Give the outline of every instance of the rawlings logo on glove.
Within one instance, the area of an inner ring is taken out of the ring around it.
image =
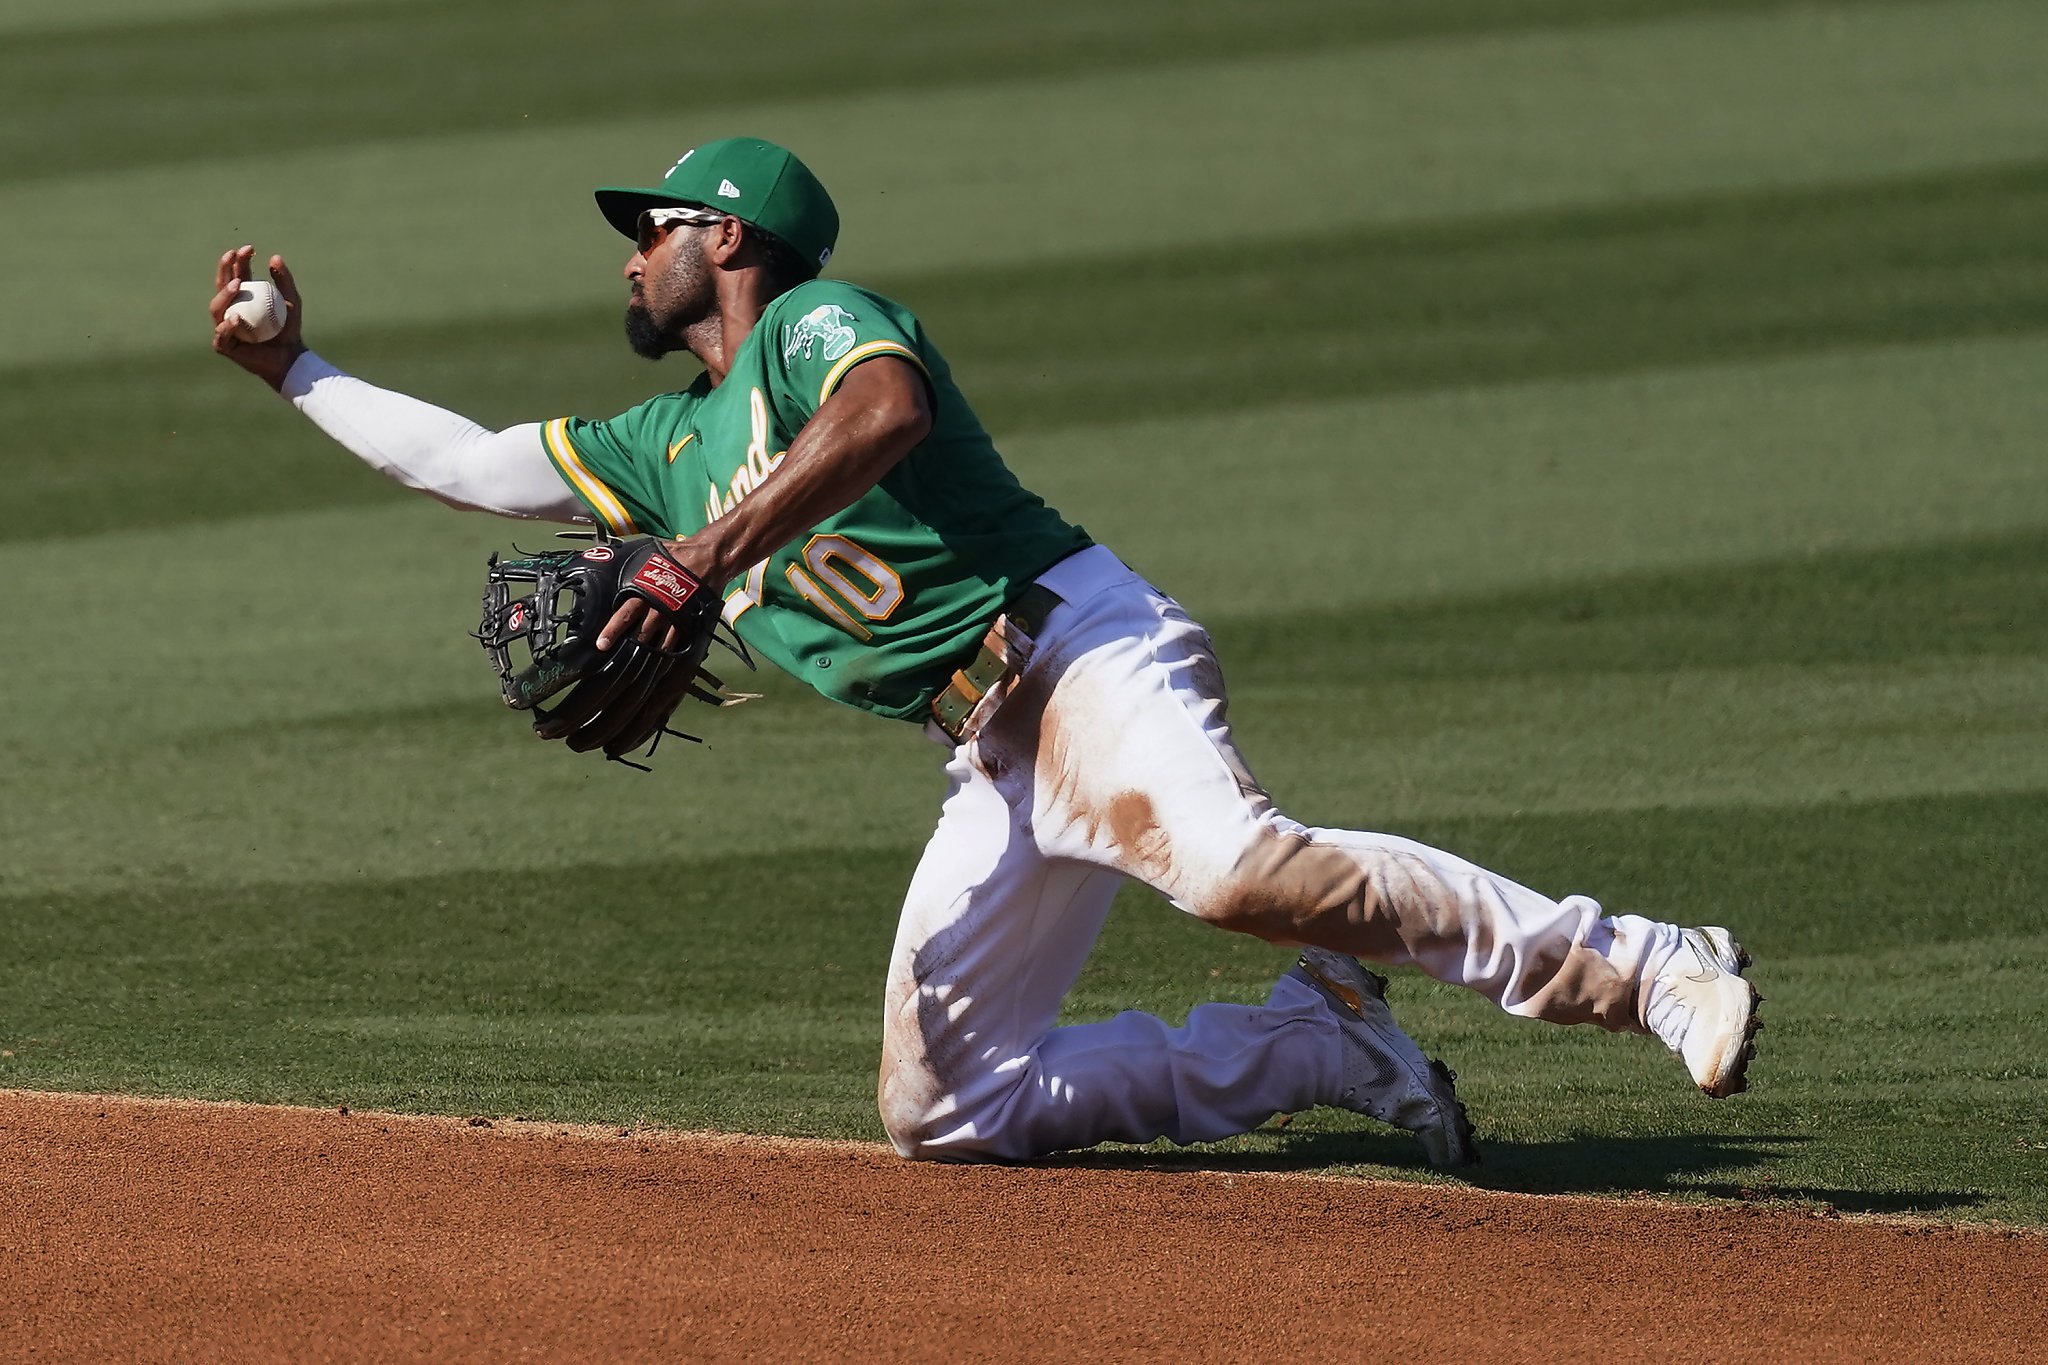
[[[655,603],[671,612],[680,612],[702,588],[701,582],[690,572],[662,553],[646,557],[630,580],[630,586]],[[649,540],[649,545],[659,548],[659,542]]]

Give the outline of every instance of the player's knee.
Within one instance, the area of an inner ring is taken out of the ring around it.
[[[892,1105],[885,1099],[882,1109],[883,1126],[898,1156],[912,1161],[978,1162],[998,1159],[997,1155],[984,1144],[962,1133],[972,1134],[974,1126],[960,1124],[956,1113],[941,1114],[900,1104]]]
[[[1001,1161],[1011,1156],[1000,1139],[1002,1105],[991,1095],[963,1094],[942,1084],[928,1069],[916,1064],[890,1066],[885,1062],[878,1084],[878,1107],[884,1130],[898,1155],[909,1160],[957,1162]]]
[[[886,1134],[899,1156],[912,1160],[939,1159],[939,1153],[932,1145],[943,1111],[934,1081],[922,1066],[905,1061],[893,1061],[886,1053],[877,1089],[878,1110]]]
[[[907,1160],[928,1160],[937,1158],[937,1148],[930,1143],[931,1128],[921,1117],[885,1105],[881,1112],[884,1129],[897,1155]]]

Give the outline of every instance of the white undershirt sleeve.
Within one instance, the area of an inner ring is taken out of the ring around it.
[[[339,370],[309,350],[294,362],[281,389],[282,395],[331,437],[384,475],[459,508],[482,510],[509,517],[564,522],[590,522],[590,515],[556,471],[546,453],[539,424],[521,424],[496,433],[454,413],[399,393],[381,389]]]

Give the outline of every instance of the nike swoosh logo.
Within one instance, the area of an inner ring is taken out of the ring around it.
[[[681,451],[694,437],[694,432],[681,440],[668,445],[667,459],[672,464]]]

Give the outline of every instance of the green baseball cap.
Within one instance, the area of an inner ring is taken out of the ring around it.
[[[831,198],[813,173],[790,150],[758,138],[730,138],[705,143],[685,153],[668,171],[658,188],[605,187],[595,190],[595,201],[608,222],[626,237],[637,238],[637,220],[642,210],[659,207],[698,206],[722,211],[778,237],[822,270],[836,243],[839,219]]]

